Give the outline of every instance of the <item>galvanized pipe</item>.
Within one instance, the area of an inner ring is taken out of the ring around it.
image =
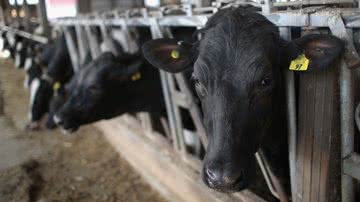
[[[177,137],[176,122],[175,116],[174,113],[172,106],[174,106],[174,103],[172,103],[171,95],[170,93],[168,77],[166,72],[162,70],[159,70],[160,74],[161,83],[162,89],[164,96],[166,108],[172,139],[172,144],[175,150],[175,151],[179,151],[179,145]],[[159,26],[156,21],[152,21],[152,26],[150,26],[151,30],[152,37],[153,39],[162,38],[163,34]]]
[[[289,152],[289,160],[290,176],[291,186],[292,198],[295,202],[297,186],[296,177],[296,146],[297,130],[297,126],[296,124],[297,120],[296,105],[295,84],[295,80],[294,73],[290,71],[286,70],[285,75],[286,89],[287,111],[288,138],[289,148],[288,146]],[[290,28],[280,28],[280,33],[282,37],[287,40],[291,40],[291,32]]]
[[[353,84],[353,80],[352,75],[350,71],[344,61],[341,61],[340,75],[339,79],[340,91],[340,116],[341,120],[340,124],[341,136],[341,156],[343,160],[350,155],[354,150],[354,127],[355,129],[354,122],[354,111],[355,107],[354,103]],[[354,202],[354,186],[352,177],[342,173],[341,179],[342,187],[341,185],[342,198],[342,202]]]

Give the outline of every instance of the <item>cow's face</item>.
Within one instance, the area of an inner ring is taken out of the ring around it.
[[[127,83],[132,75],[137,72],[141,63],[137,60],[131,64],[129,61],[119,61],[110,53],[105,53],[75,74],[67,88],[69,96],[66,102],[56,114],[54,118],[57,123],[64,129],[70,132],[77,130],[82,125],[94,122],[103,119],[111,118],[116,112],[116,106],[120,104],[114,99],[120,95],[121,95],[121,87]]]
[[[280,38],[276,27],[259,14],[232,10],[227,13],[222,11],[210,19],[205,29],[203,38],[197,44],[192,46],[167,39],[154,40],[146,43],[143,47],[144,55],[154,66],[173,73],[182,71],[193,64],[193,78],[197,94],[200,99],[204,118],[203,120],[209,140],[202,173],[205,184],[214,189],[227,192],[240,190],[246,188],[251,181],[254,171],[255,160],[254,153],[258,150],[264,135],[271,135],[269,128],[272,122],[278,116],[276,109],[281,98],[281,71],[288,66],[291,60],[303,53],[310,59],[309,70],[326,67],[338,57],[342,49],[341,41],[333,37],[317,35],[312,35],[293,43],[286,42]]]
[[[30,88],[30,102],[29,119],[29,123],[26,127],[31,130],[35,130],[39,128],[39,124],[43,116],[48,112],[49,104],[50,100],[52,96],[52,88],[50,83],[40,78],[34,78],[31,83]]]

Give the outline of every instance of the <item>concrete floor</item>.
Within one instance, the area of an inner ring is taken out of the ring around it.
[[[161,202],[165,200],[147,184],[118,154],[106,141],[101,132],[92,126],[83,127],[75,134],[65,137],[59,130],[49,131],[44,129],[34,132],[24,130],[27,120],[28,102],[29,92],[23,88],[24,71],[13,68],[12,62],[0,59],[0,89],[3,99],[3,104],[0,100],[0,202],[11,201],[19,202],[26,201],[48,202],[53,201],[82,201],[86,202],[99,201],[148,201]]]

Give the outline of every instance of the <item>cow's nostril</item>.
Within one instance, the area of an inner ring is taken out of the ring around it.
[[[214,189],[217,185],[221,184],[221,174],[215,170],[214,170],[207,168],[205,171],[205,176],[208,183],[211,188],[212,186]]]
[[[222,169],[215,169],[205,168],[204,176],[204,180],[205,180],[207,185],[211,188],[221,190],[226,190],[237,189],[237,187],[242,187],[244,183],[245,177],[243,173],[243,172],[236,173],[232,173],[232,174],[227,171],[222,171]]]

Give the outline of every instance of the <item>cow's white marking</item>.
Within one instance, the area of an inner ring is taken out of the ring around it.
[[[21,58],[19,53],[16,53],[15,58],[15,65],[18,69],[20,66],[20,60]]]
[[[53,119],[56,124],[58,124],[62,121],[60,119],[56,114],[55,116],[54,114]]]
[[[13,47],[14,47],[16,42],[15,41],[15,36],[12,34],[8,32],[7,35],[8,40],[10,45]]]
[[[28,89],[29,87],[29,76],[30,75],[26,74],[24,82],[24,84],[23,84],[25,89]]]
[[[2,38],[0,38],[0,50],[3,50],[4,48],[4,39]]]
[[[32,59],[33,58],[29,57],[27,58],[26,58],[24,66],[25,71],[27,71],[31,68],[32,64]]]
[[[19,42],[16,46],[16,50],[18,51],[22,51],[20,50],[24,47],[23,46],[22,42]]]
[[[39,78],[35,78],[31,83],[30,88],[30,107],[29,118],[31,122],[32,119],[32,110],[35,99],[36,96],[40,86],[40,80]]]

